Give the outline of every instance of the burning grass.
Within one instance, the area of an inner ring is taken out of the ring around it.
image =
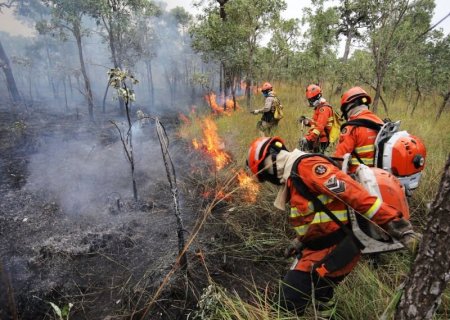
[[[244,169],[248,146],[258,135],[256,124],[260,117],[252,115],[248,112],[238,112],[227,116],[214,118],[218,135],[225,146],[223,150],[229,154],[232,161],[220,170],[208,175],[206,180],[202,180],[206,188],[224,189],[229,196],[224,201],[227,205],[221,208],[221,220],[213,222],[223,224],[223,228],[234,237],[236,241],[230,241],[229,235],[220,240],[207,252],[211,255],[221,255],[241,261],[255,271],[262,260],[270,261],[264,272],[272,275],[272,289],[276,291],[277,283],[276,277],[281,275],[288,269],[290,262],[280,257],[280,253],[292,234],[283,213],[275,210],[272,203],[276,193],[276,188],[269,185],[256,185],[259,191],[254,191],[253,198],[246,199],[232,188],[238,188],[235,179],[245,181],[252,179],[247,176],[242,177],[238,174]],[[390,318],[393,299],[397,293],[397,287],[403,280],[410,263],[410,255],[394,253],[383,256],[384,261],[378,269],[374,269],[367,260],[363,260],[358,267],[339,288],[336,295],[338,306],[335,315],[336,319],[376,319],[384,313]],[[429,116],[437,111],[437,102],[427,101],[427,108],[418,109],[413,117],[408,115],[408,103],[403,97],[389,105],[390,119],[402,119],[402,127],[424,140],[428,150],[427,163],[420,186],[411,200],[411,210],[414,222],[423,221],[426,214],[426,207],[435,196],[439,179],[450,147],[450,127],[446,126],[450,114],[442,114],[443,119],[436,122],[432,121]],[[216,304],[214,311],[217,319],[290,319],[290,315],[278,311],[275,300],[268,304],[270,297],[258,299],[225,290],[231,286],[225,282],[219,286],[220,303]],[[303,86],[287,86],[275,83],[275,88],[285,108],[285,118],[281,120],[276,134],[284,139],[289,150],[295,148],[300,137],[304,133],[294,120],[303,115],[310,116],[312,112],[304,98]],[[192,133],[187,140],[202,137],[201,125],[202,119],[191,119],[191,128],[182,127],[181,130]],[[443,302],[435,319],[448,319],[450,300],[450,289],[443,296]],[[236,272],[236,277],[240,277],[240,289],[245,286],[256,297],[261,295],[261,288],[255,288],[248,282],[246,274]],[[325,96],[333,105],[338,106],[339,98],[336,94],[331,96],[332,88],[324,87]],[[261,107],[263,102],[262,96],[252,98],[251,110]],[[380,104],[379,117],[386,117]],[[304,318],[313,320],[314,312]],[[416,119],[429,119],[419,123]],[[246,190],[242,185],[239,190]],[[230,185],[227,181],[233,181]]]

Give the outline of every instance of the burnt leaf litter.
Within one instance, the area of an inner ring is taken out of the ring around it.
[[[1,286],[7,290],[0,290],[0,319],[49,319],[53,317],[55,306],[70,312],[70,319],[108,319],[141,318],[163,280],[175,266],[178,250],[177,246],[176,221],[173,211],[173,202],[153,125],[147,122],[142,129],[143,133],[135,134],[139,199],[136,203],[133,198],[127,163],[115,131],[108,120],[118,115],[98,114],[94,124],[76,114],[47,112],[44,108],[17,112],[4,105],[0,109],[0,220]],[[146,314],[145,319],[184,319],[195,310],[209,277],[226,288],[242,291],[244,297],[249,294],[240,284],[239,278],[251,276],[265,278],[274,271],[265,261],[257,261],[253,264],[242,263],[242,257],[234,256],[232,246],[242,241],[222,222],[227,209],[227,202],[215,208],[188,250],[188,267],[186,271],[176,270]],[[211,164],[178,138],[176,132],[179,119],[170,115],[161,117],[170,138],[170,151],[175,163],[186,238],[190,237],[209,200],[199,196],[204,184],[201,177],[209,173],[199,171]],[[113,163],[110,159],[117,159],[118,167]]]

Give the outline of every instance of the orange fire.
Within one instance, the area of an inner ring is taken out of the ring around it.
[[[256,202],[258,191],[259,193],[259,186],[256,181],[253,180],[252,177],[248,176],[245,171],[241,169],[238,173],[237,176],[240,187],[245,191],[244,194],[244,199],[249,202]]]
[[[219,170],[221,169],[231,161],[231,157],[228,153],[224,151],[224,144],[218,135],[217,131],[217,127],[214,121],[209,118],[205,118],[202,124],[203,134],[203,138],[200,144],[195,138],[192,142],[195,149],[201,149],[205,152],[211,156],[215,163],[216,169]]]
[[[235,109],[239,111],[240,107],[239,105],[236,101],[236,109],[234,103],[232,99],[228,98],[226,98],[225,102],[226,110],[224,110],[222,102],[220,102],[220,106],[217,101],[217,97],[215,93],[211,92],[204,97],[206,101],[213,111],[213,113],[220,115],[227,114],[225,115],[230,115]]]
[[[202,137],[201,141],[194,139],[192,140],[192,144],[195,149],[201,150],[212,158],[215,164],[215,167],[218,172],[231,162],[231,157],[225,150],[225,146],[221,138],[219,137],[216,124],[212,118],[205,118],[201,121],[202,133]],[[259,191],[259,184],[243,170],[241,168],[236,174],[237,182],[240,186],[239,190],[243,200],[249,202],[255,202]],[[227,197],[225,190],[221,188],[214,191],[212,190],[205,190],[202,194],[205,198],[209,198],[213,196],[219,199],[225,199],[229,200],[232,198],[228,195]]]
[[[179,114],[179,118],[183,123],[188,125],[191,124],[191,121],[187,116],[180,112]]]

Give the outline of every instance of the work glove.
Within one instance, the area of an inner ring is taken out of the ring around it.
[[[391,236],[401,242],[411,253],[415,253],[422,238],[421,234],[414,231],[410,222],[402,218],[398,220],[393,220],[386,224],[385,229]]]
[[[299,122],[300,123],[307,126],[310,124],[310,119],[302,115],[298,120]]]
[[[301,254],[302,251],[304,247],[304,245],[301,241],[296,238],[294,238],[286,248],[284,252],[284,257],[287,258]]]
[[[412,254],[416,253],[420,243],[422,239],[422,234],[420,233],[415,232],[411,230],[410,232],[404,234],[399,240]]]
[[[299,149],[302,151],[312,151],[313,149],[313,142],[308,140],[309,139],[303,138],[299,140]]]
[[[254,110],[252,111],[251,112],[251,113],[256,115],[257,114],[259,113],[259,110]]]

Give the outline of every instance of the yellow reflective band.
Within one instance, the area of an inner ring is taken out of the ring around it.
[[[372,158],[360,158],[366,166],[367,165],[373,165],[374,159]],[[360,164],[359,160],[356,158],[352,158],[351,160],[351,164],[356,165]]]
[[[296,227],[294,227],[294,228],[298,235],[302,236],[305,235],[309,227],[309,223],[308,225],[304,225]]]
[[[328,120],[329,122],[333,122],[334,118],[333,117],[329,117]]]
[[[373,152],[374,150],[374,146],[373,144],[371,145],[367,145],[355,148],[355,152],[359,154],[362,153]]]
[[[292,207],[290,210],[290,214],[289,217],[292,218],[296,218],[302,215],[300,214],[299,214],[297,209],[296,207]]]
[[[314,129],[311,131],[317,135],[321,134],[320,133],[320,131],[316,129]]]
[[[301,236],[305,235],[308,230],[310,225],[315,224],[331,222],[333,220],[324,212],[317,212],[314,217],[313,221],[312,221],[308,224],[303,225],[294,227],[294,229],[297,233],[297,234]],[[348,221],[348,219],[347,210],[340,210],[336,211],[331,211],[337,218],[339,220],[343,222]]]
[[[295,207],[291,207],[290,209],[290,213],[289,217],[292,218],[296,218],[301,216],[305,216],[309,215],[314,212],[314,206],[313,204],[310,200],[308,203],[308,210],[306,211],[300,212],[299,213],[297,208]],[[317,196],[318,199],[325,205],[330,203],[336,200],[332,197],[327,196],[327,195],[322,194]]]
[[[324,212],[317,212],[313,220],[310,224],[315,224],[329,222],[333,220]],[[340,210],[338,211],[330,211],[341,221],[348,221],[347,210]]]
[[[376,214],[381,206],[381,202],[382,203],[380,198],[377,198],[377,199],[373,204],[369,210],[364,213],[365,216],[370,219]]]

